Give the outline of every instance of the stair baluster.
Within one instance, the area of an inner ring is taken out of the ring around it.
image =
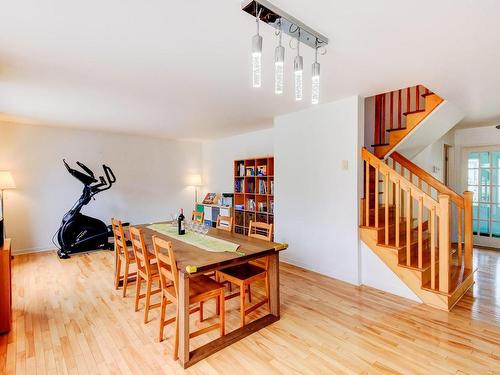
[[[436,209],[432,207],[431,211],[430,222],[430,233],[431,255],[431,289],[435,290],[436,288],[435,282],[436,280],[436,224]]]
[[[385,243],[387,247],[389,244],[389,172],[386,172],[384,176],[384,195],[385,203],[384,201],[385,207]]]
[[[464,211],[465,233],[465,240],[464,245],[465,249],[464,262],[464,268],[472,270],[473,266],[472,262],[473,252],[473,241],[472,218],[472,207],[473,193],[468,191],[464,193]]]
[[[450,200],[448,195],[443,194],[439,194],[438,198],[440,210],[439,221],[439,291],[446,293],[449,293],[449,286],[450,254],[450,230],[449,226],[450,218],[449,211],[450,213]]]

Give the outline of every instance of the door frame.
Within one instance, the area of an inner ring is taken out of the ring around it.
[[[500,151],[500,145],[489,145],[485,146],[481,145],[482,146],[471,146],[463,147],[461,152],[462,166],[461,170],[463,191],[468,190],[468,154],[471,152],[482,152],[486,151],[490,152],[495,151]],[[480,236],[481,235],[473,235],[474,245],[500,249],[500,238]],[[490,226],[491,224],[491,212],[490,214]]]

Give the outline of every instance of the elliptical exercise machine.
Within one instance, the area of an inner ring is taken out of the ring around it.
[[[112,249],[112,244],[109,243],[108,239],[112,234],[111,228],[107,226],[104,222],[98,219],[81,214],[81,209],[90,202],[94,196],[104,191],[109,190],[116,181],[116,178],[111,168],[103,164],[105,178],[101,175],[97,181],[93,172],[85,165],[77,160],[76,164],[84,171],[82,172],[70,167],[67,162],[63,159],[63,163],[70,174],[81,182],[84,186],[83,191],[81,196],[71,209],[64,215],[61,225],[57,233],[57,238],[59,245],[58,256],[63,259],[69,258],[70,254],[100,249]]]

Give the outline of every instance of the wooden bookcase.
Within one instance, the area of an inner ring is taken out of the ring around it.
[[[247,235],[250,221],[255,221],[274,224],[274,157],[263,157],[253,159],[235,160],[233,173],[234,177],[234,232]]]

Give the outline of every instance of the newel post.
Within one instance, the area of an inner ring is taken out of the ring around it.
[[[464,198],[464,249],[465,253],[464,258],[464,269],[472,269],[473,249],[473,232],[472,225],[473,221],[472,214],[472,208],[473,192],[467,191],[463,192]]]
[[[439,291],[447,293],[449,292],[449,276],[451,252],[450,251],[450,200],[448,195],[441,194],[438,196],[439,206]]]

